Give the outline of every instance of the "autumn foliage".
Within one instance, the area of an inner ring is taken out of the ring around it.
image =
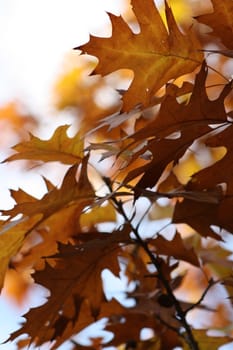
[[[186,24],[179,21],[174,8],[165,1],[163,15],[152,0],[131,0],[132,11],[128,12],[129,24],[120,16],[109,14],[112,27],[112,37],[91,37],[88,43],[76,48],[80,65],[66,74],[57,84],[55,89],[57,109],[68,109],[74,118],[73,135],[68,137],[70,125],[59,125],[48,140],[32,135],[14,145],[12,154],[3,162],[24,161],[24,166],[29,168],[53,162],[55,168],[59,161],[67,167],[61,184],[55,185],[44,177],[46,193],[39,199],[21,189],[10,191],[15,204],[12,208],[2,210],[0,245],[0,283],[3,290],[9,290],[9,275],[22,284],[21,293],[22,298],[35,282],[48,289],[46,303],[29,310],[21,327],[11,335],[9,340],[15,340],[19,349],[32,344],[37,348],[46,343],[48,348],[55,349],[68,340],[71,349],[103,349],[111,345],[120,349],[171,350],[177,347],[196,350],[215,349],[232,341],[233,311],[232,307],[233,285],[232,261],[233,207],[233,109],[232,96],[233,20],[233,0],[211,0],[202,13],[190,9],[190,17]],[[74,336],[91,324],[105,318],[105,330],[112,333],[112,338],[91,337],[88,346]],[[115,278],[103,278],[106,270],[125,281],[124,298],[108,297],[108,290]],[[146,339],[141,336],[146,327],[147,331]],[[16,298],[19,290],[11,291]]]

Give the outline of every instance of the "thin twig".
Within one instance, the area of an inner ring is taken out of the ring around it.
[[[171,325],[163,319],[158,315],[156,313],[155,317],[164,325],[169,329],[173,331],[179,335],[179,336],[181,335],[179,329]]]
[[[208,282],[208,286],[207,287],[202,294],[198,301],[184,311],[185,313],[186,314],[192,310],[193,309],[200,305],[201,303],[204,299],[211,287],[217,283],[219,282],[212,279],[211,278]]]
[[[186,312],[182,308],[179,302],[173,293],[172,287],[170,286],[169,282],[164,275],[159,261],[149,248],[147,242],[142,239],[137,229],[132,223],[125,212],[122,201],[117,199],[116,197],[112,197],[111,200],[115,207],[122,216],[127,224],[129,224],[139,244],[144,250],[150,259],[152,264],[154,265],[157,271],[157,277],[162,283],[167,293],[171,299],[176,310],[177,314],[177,319],[181,324],[185,330],[185,331],[182,335],[191,350],[199,350],[198,344],[195,339],[193,335],[192,330],[186,319]],[[110,179],[104,178],[105,183],[109,189],[110,193],[112,192],[112,188],[111,184]]]
[[[149,204],[148,208],[147,208],[141,217],[137,224],[136,229],[138,230],[142,222],[145,218],[146,216],[149,212],[151,208],[151,204]]]

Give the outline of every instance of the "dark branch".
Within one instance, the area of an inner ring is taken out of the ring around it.
[[[154,265],[157,271],[157,277],[162,283],[168,295],[171,299],[176,310],[177,315],[177,319],[183,327],[185,331],[182,335],[191,350],[199,350],[199,347],[193,335],[191,327],[188,323],[186,319],[186,314],[187,312],[183,310],[179,302],[175,296],[169,282],[164,275],[159,261],[155,255],[151,251],[148,246],[147,242],[142,239],[138,231],[138,227],[134,227],[131,221],[128,217],[124,209],[122,201],[113,196],[111,199],[115,207],[122,216],[124,218],[125,222],[129,224],[136,238],[138,243],[144,250],[150,259],[152,264]],[[113,192],[111,184],[110,179],[103,178],[111,194]]]

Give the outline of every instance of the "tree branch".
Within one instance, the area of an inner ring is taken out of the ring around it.
[[[148,246],[147,242],[142,239],[138,231],[138,226],[135,228],[131,221],[128,217],[124,209],[122,201],[113,196],[114,197],[110,198],[115,207],[119,213],[124,219],[126,223],[130,225],[132,231],[136,237],[137,241],[144,250],[150,259],[152,264],[154,265],[157,271],[157,277],[162,283],[168,295],[171,299],[176,310],[177,314],[177,319],[183,327],[185,331],[184,333],[180,334],[185,340],[191,350],[199,350],[198,344],[195,339],[193,335],[191,327],[188,323],[186,319],[186,315],[187,311],[184,311],[181,306],[180,303],[175,296],[169,282],[164,275],[159,261],[157,257],[152,253]],[[112,186],[109,178],[103,178],[111,194],[113,191]]]
[[[198,301],[195,303],[190,307],[184,311],[186,315],[189,311],[190,311],[194,309],[195,307],[199,306],[204,299],[211,287],[215,284],[219,282],[220,281],[215,281],[212,279],[211,278],[208,282],[208,286],[207,287],[202,294]]]

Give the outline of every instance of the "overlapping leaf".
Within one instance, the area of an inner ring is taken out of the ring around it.
[[[48,186],[51,188],[40,200],[30,196],[21,190],[17,191],[12,191],[12,195],[18,202],[12,209],[3,211],[5,215],[9,215],[13,217],[19,214],[31,217],[37,214],[41,213],[42,220],[37,230],[41,237],[40,241],[32,245],[23,260],[22,260],[15,265],[22,267],[36,266],[41,268],[43,264],[40,257],[52,254],[57,253],[57,241],[66,243],[70,237],[76,235],[79,229],[79,218],[85,206],[93,202],[95,195],[94,191],[87,177],[87,164],[88,158],[83,158],[82,165],[78,181],[76,180],[77,172],[77,165],[75,165],[68,170],[64,178],[60,188],[53,187],[48,182]]]
[[[170,241],[166,239],[162,236],[160,235],[156,238],[150,241],[150,244],[156,249],[156,253],[160,255],[172,256],[178,260],[183,260],[192,264],[198,267],[200,266],[197,256],[195,252],[192,248],[188,249],[185,245],[179,233],[177,232],[171,241]]]
[[[175,165],[196,139],[205,135],[209,132],[213,130],[209,125],[219,124],[227,121],[227,116],[224,105],[224,100],[231,90],[231,85],[230,83],[225,86],[218,98],[214,100],[210,100],[206,92],[205,83],[208,72],[207,66],[203,63],[202,67],[196,78],[192,94],[187,104],[177,102],[176,93],[177,88],[172,89],[169,95],[169,91],[161,105],[159,114],[153,122],[133,135],[136,143],[140,140],[148,139],[148,144],[134,155],[134,160],[145,152],[150,151],[153,157],[151,161],[144,165],[131,171],[127,176],[125,182],[130,181],[143,173],[143,175],[138,183],[138,188],[152,187],[156,184],[167,165],[171,162]],[[181,134],[174,138],[169,136],[176,132]]]
[[[93,229],[99,222],[115,221],[116,214],[114,210],[110,205],[103,207],[94,207],[93,210],[87,213],[83,212],[83,208],[88,202],[77,200],[74,205],[63,208],[53,215],[45,220],[38,231],[38,233],[42,240],[34,244],[20,262],[14,264],[14,266],[22,268],[26,266],[33,266],[38,269],[44,268],[44,261],[41,257],[55,254],[57,251],[57,242],[67,244],[70,239],[76,237],[76,239],[89,240],[91,236],[95,240],[98,230]],[[83,228],[85,233],[82,232]],[[62,220],[58,219],[62,218]]]
[[[204,237],[211,237],[217,240],[221,240],[221,238],[212,228],[211,230],[211,225],[215,225],[221,227],[223,223],[219,218],[218,212],[219,208],[219,204],[209,203],[199,203],[191,200],[185,199],[183,201],[176,204],[175,210],[173,216],[173,223],[185,223],[189,225],[193,228],[200,234]],[[232,223],[229,223],[229,227],[227,224],[227,228],[232,228]],[[226,224],[223,225],[226,227]]]
[[[136,296],[137,304],[135,307],[125,309],[110,317],[109,322],[107,325],[106,330],[113,332],[114,336],[109,345],[119,346],[121,344],[131,345],[135,344],[140,349],[147,344],[147,346],[152,343],[159,348],[171,350],[176,346],[181,345],[181,340],[176,332],[171,330],[164,325],[160,323],[160,318],[164,319],[168,319],[176,325],[178,324],[169,308],[158,308],[158,304],[152,301],[152,299],[155,300],[155,298],[151,298],[151,304],[150,304],[150,299],[149,292],[144,299],[140,293]],[[152,338],[149,343],[140,342],[141,339],[140,335],[143,328],[151,328],[155,334],[155,338]],[[145,300],[145,305],[142,304]],[[154,347],[150,348],[154,350]]]
[[[38,345],[50,340],[54,340],[58,335],[61,336],[70,328],[74,328],[76,323],[85,315],[80,315],[80,310],[86,313],[87,307],[82,310],[82,304],[86,300],[91,311],[93,321],[98,315],[101,307],[101,303],[105,300],[102,286],[101,273],[103,269],[108,268],[117,276],[119,273],[118,255],[120,250],[119,243],[124,242],[130,243],[129,232],[129,228],[127,226],[124,230],[111,233],[99,233],[97,238],[78,245],[60,245],[58,254],[52,257],[53,267],[47,263],[45,269],[34,274],[35,281],[52,291],[47,303],[35,309],[32,309],[26,316],[27,320],[21,331],[16,332],[12,335],[12,339],[16,338],[22,331],[29,334],[29,337]]]
[[[116,322],[113,322],[108,325],[106,329],[114,333],[114,337],[110,343],[112,345],[118,346],[122,344],[132,343],[137,344],[138,341],[140,341],[140,332],[142,328],[147,327],[156,330],[156,329],[161,330],[161,327],[156,319],[148,314],[148,315],[140,313],[126,313],[121,315]]]
[[[233,148],[233,129],[231,125],[220,132],[208,139],[205,143],[207,146],[212,147],[225,146],[227,151],[224,157],[211,166],[203,169],[197,173],[193,175],[191,181],[187,184],[186,188],[195,191],[201,190],[204,191],[218,187],[221,192],[221,185],[225,183],[227,188],[224,191],[225,196],[223,196],[218,204],[209,205],[202,203],[198,206],[185,199],[182,203],[178,203],[174,215],[174,221],[177,222],[185,221],[188,223],[198,231],[212,232],[214,234],[213,230],[211,229],[211,225],[215,225],[221,228],[228,230],[229,232],[233,232],[233,227],[231,211],[233,203],[233,181],[232,177],[233,165],[233,158],[232,154]]]
[[[182,34],[177,25],[171,10],[166,1],[166,17],[168,29],[166,27],[157,9],[154,4],[153,0],[148,0],[145,7],[144,0],[132,0],[132,7],[140,26],[140,33],[135,35],[121,17],[110,15],[112,26],[112,38],[99,38],[91,36],[90,42],[80,47],[82,51],[95,56],[100,60],[94,72],[105,75],[122,68],[127,68],[133,70],[134,74],[134,79],[129,89],[123,97],[124,109],[129,110],[139,103],[147,106],[155,92],[170,80],[193,71],[201,62],[202,58],[202,54],[198,51],[199,45],[195,36],[191,31],[186,35]]]
[[[74,205],[78,200],[78,202],[83,201],[84,203],[88,203],[93,199],[95,195],[92,187],[88,179],[87,174],[87,158],[84,158],[82,165],[82,170],[78,181],[76,180],[77,170],[77,165],[72,166],[67,172],[63,180],[62,184],[60,188],[55,188],[44,195],[41,200],[23,202],[16,204],[13,209],[3,211],[5,215],[9,215],[14,216],[21,213],[29,216],[33,215],[37,213],[42,213],[45,219],[49,217],[60,210],[66,207]]]

